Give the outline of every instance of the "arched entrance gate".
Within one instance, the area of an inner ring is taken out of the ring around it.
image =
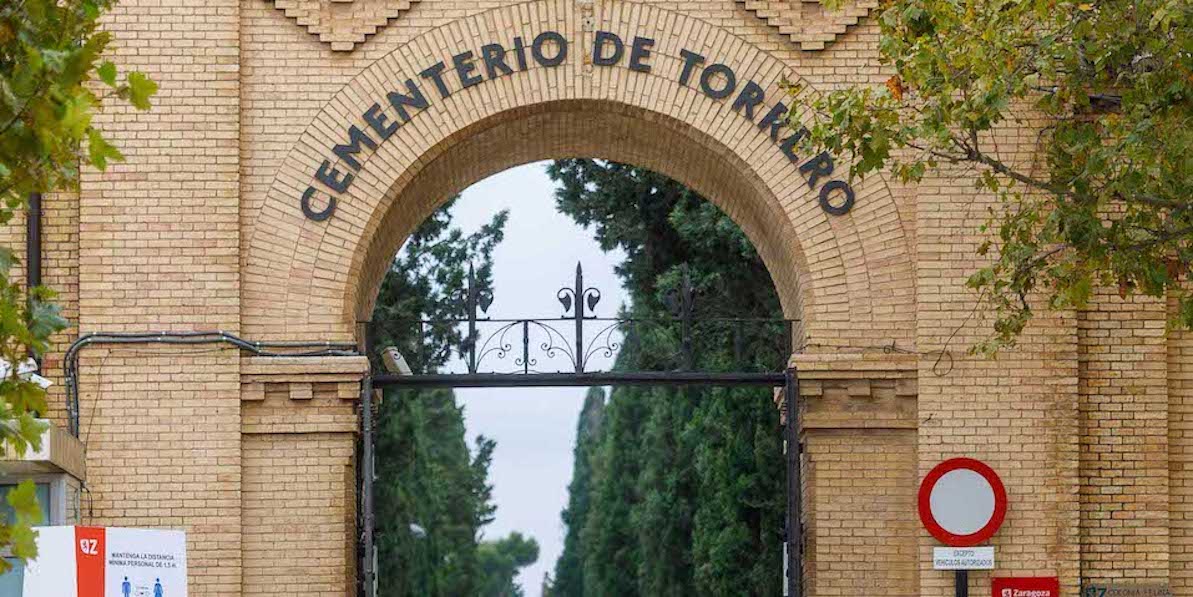
[[[671,176],[714,202],[744,229],[770,270],[800,352],[792,357],[812,398],[803,425],[813,451],[820,445],[825,461],[810,460],[804,486],[810,502],[808,561],[792,567],[810,569],[809,590],[872,591],[876,581],[896,595],[916,592],[915,536],[899,504],[911,501],[915,475],[914,384],[916,361],[895,356],[867,357],[846,349],[895,344],[907,349],[914,345],[914,282],[908,241],[895,199],[882,176],[851,182],[829,155],[800,155],[797,136],[781,123],[788,106],[798,103],[783,88],[796,84],[804,100],[816,92],[817,82],[771,51],[707,21],[652,5],[617,2],[596,4],[543,0],[483,11],[428,30],[364,66],[301,130],[263,194],[245,233],[242,326],[246,336],[294,340],[316,337],[359,342],[382,277],[399,245],[440,202],[490,174],[534,160],[591,156],[635,164]],[[789,397],[797,392],[790,371],[706,381],[786,387]],[[857,574],[839,562],[877,544],[886,551],[879,561],[856,562]],[[295,130],[285,118],[262,109],[256,122],[268,136],[271,124]],[[863,528],[876,518],[891,523],[877,541]],[[596,384],[634,381],[577,377],[552,383]],[[842,453],[881,455],[863,464],[839,457]],[[373,384],[419,383],[380,375]],[[865,475],[832,482],[851,467]],[[650,381],[683,382],[682,376]]]
[[[820,19],[817,3],[707,0],[636,3],[619,0],[202,0],[124,0],[104,23],[114,33],[113,61],[149,72],[163,89],[149,114],[101,114],[97,121],[130,159],[103,172],[85,172],[78,197],[47,217],[47,253],[68,257],[48,260],[47,282],[62,288],[86,345],[105,347],[70,353],[73,399],[52,417],[67,420],[87,445],[87,523],[188,529],[192,595],[339,595],[358,578],[357,446],[361,427],[360,381],[369,376],[362,333],[383,275],[402,242],[440,202],[486,176],[519,164],[552,158],[593,157],[630,163],[672,177],[715,203],[745,231],[770,270],[797,348],[788,361],[800,377],[806,594],[919,595],[941,592],[920,557],[929,544],[917,531],[912,506],[922,447],[929,454],[952,427],[925,431],[917,421],[917,357],[874,350],[877,345],[909,350],[949,325],[917,317],[915,256],[948,251],[928,242],[913,249],[914,224],[943,229],[928,207],[917,218],[912,193],[877,176],[850,182],[832,156],[801,155],[791,130],[774,122],[794,101],[782,84],[798,84],[802,98],[847,81],[881,83],[886,77],[874,57],[875,31],[859,1],[839,18]],[[238,347],[128,347],[165,337],[140,331],[165,329],[182,336],[178,343],[230,343]],[[943,284],[939,268],[919,273],[921,289]],[[1021,559],[1039,560],[1041,539]],[[1050,443],[1032,454],[1051,459]],[[825,52],[808,52],[837,37]],[[781,372],[764,383],[784,385]]]

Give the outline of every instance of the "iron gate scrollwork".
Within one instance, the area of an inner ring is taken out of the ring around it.
[[[759,363],[784,363],[793,350],[794,319],[733,317],[697,317],[696,292],[688,275],[683,277],[678,287],[667,293],[663,301],[669,312],[667,317],[646,318],[629,316],[603,317],[595,313],[603,298],[600,289],[585,285],[582,266],[577,263],[573,285],[559,288],[555,297],[562,309],[558,317],[536,318],[493,318],[486,315],[493,301],[492,294],[478,287],[473,272],[469,270],[467,286],[461,294],[466,317],[459,319],[415,319],[384,322],[388,326],[412,328],[414,338],[425,338],[432,328],[459,326],[465,329],[459,348],[461,360],[468,374],[513,374],[588,373],[601,369],[594,366],[594,359],[612,359],[623,349],[635,349],[646,334],[652,335],[652,350],[667,346],[671,350],[649,355],[652,371],[695,371],[701,346],[714,342],[727,344],[734,359],[725,366],[732,371],[751,372],[773,371]],[[426,347],[417,343],[399,349],[417,354]]]
[[[467,373],[431,373],[425,372],[373,374],[362,385],[362,409],[370,412],[362,417],[360,521],[361,525],[360,586],[365,597],[376,595],[376,577],[372,498],[375,420],[371,397],[375,388],[588,386],[617,385],[740,386],[782,388],[784,454],[787,497],[784,537],[784,596],[803,597],[802,446],[800,428],[798,379],[794,368],[775,371],[762,363],[786,363],[793,350],[796,319],[699,317],[695,291],[687,273],[662,299],[670,315],[661,318],[601,317],[595,313],[603,298],[599,289],[585,285],[582,266],[577,263],[573,284],[559,289],[554,296],[563,310],[558,317],[501,319],[486,315],[493,302],[492,293],[478,285],[471,267],[461,297],[466,316],[461,319],[420,319],[383,322],[387,325],[414,326],[414,338],[424,339],[431,328],[462,328],[458,351]],[[651,334],[648,370],[630,371],[595,366],[595,358],[614,359],[620,350],[638,350],[645,334]],[[702,348],[712,348],[711,343],[719,343],[718,351],[730,346],[733,360],[714,371],[700,370]],[[401,350],[418,351],[427,349],[417,342]],[[424,353],[416,361],[429,362]]]

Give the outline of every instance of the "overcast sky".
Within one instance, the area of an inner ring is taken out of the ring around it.
[[[479,433],[498,442],[489,473],[497,508],[496,519],[485,531],[486,538],[500,538],[515,530],[534,537],[542,547],[539,560],[518,578],[529,597],[540,597],[543,574],[551,571],[562,548],[564,531],[559,514],[566,505],[577,419],[587,390],[583,388],[523,388],[515,389],[463,389],[456,392],[465,409],[465,421],[470,444]],[[583,262],[585,285],[600,289],[603,296],[595,311],[598,316],[614,316],[625,295],[612,269],[625,258],[619,253],[604,254],[591,235],[555,209],[554,184],[546,174],[547,161],[510,169],[467,188],[453,209],[453,224],[472,232],[503,208],[511,211],[503,240],[494,254],[494,301],[488,313],[493,318],[529,318],[556,317],[563,313],[555,295],[560,287],[572,285],[577,262]],[[486,359],[481,368],[501,370],[514,367],[511,355],[504,361]],[[606,369],[609,360],[589,362],[589,370]],[[540,367],[553,371],[559,369],[540,359]],[[452,371],[463,372],[462,363],[451,364]]]

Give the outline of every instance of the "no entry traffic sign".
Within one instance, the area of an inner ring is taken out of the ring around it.
[[[1006,490],[1000,479],[991,467],[973,458],[953,458],[940,463],[929,472],[920,485],[918,496],[918,510],[922,523],[929,533],[943,544],[954,547],[968,547],[977,545],[991,538],[1003,523],[1007,508]]]

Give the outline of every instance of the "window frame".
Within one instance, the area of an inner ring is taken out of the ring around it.
[[[7,495],[7,491],[24,481],[30,480],[39,485],[44,484],[49,486],[49,503],[44,505],[46,524],[38,526],[61,526],[67,524],[67,496],[68,486],[67,479],[68,475],[64,473],[34,473],[25,475],[9,474],[0,479],[0,499]]]

